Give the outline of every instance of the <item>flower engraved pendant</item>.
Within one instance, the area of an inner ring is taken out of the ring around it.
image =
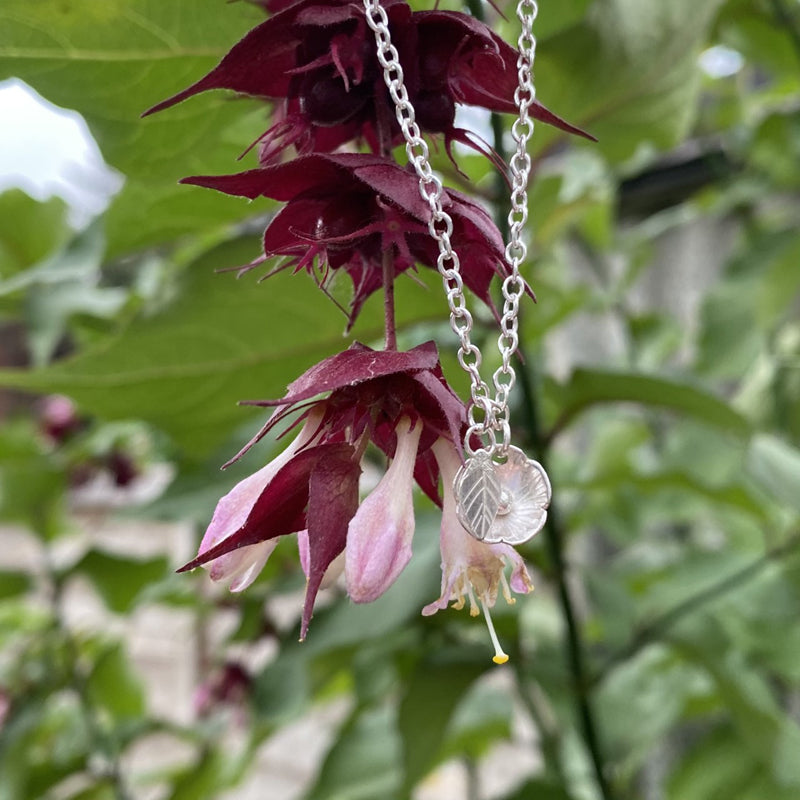
[[[495,463],[487,450],[479,451],[469,458],[456,475],[454,486],[458,518],[467,531],[477,539],[489,543],[505,543],[513,545],[524,543],[541,530],[545,523],[552,492],[547,474],[539,463],[527,457],[519,448],[510,446],[504,463]]]

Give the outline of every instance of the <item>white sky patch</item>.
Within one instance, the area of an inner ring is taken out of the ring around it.
[[[722,78],[732,76],[741,70],[744,64],[744,57],[737,51],[721,45],[717,45],[710,48],[701,53],[699,60],[700,66],[707,75],[713,78]]]
[[[491,125],[491,111],[473,106],[456,105],[455,127],[459,127],[472,131],[486,142],[491,144],[493,137]],[[453,147],[456,154],[475,154],[474,150],[466,145],[456,142]]]
[[[71,224],[81,227],[106,208],[111,198],[122,186],[123,178],[106,165],[84,120],[77,112],[62,109],[46,101],[23,82],[13,79],[0,84],[0,191],[12,188],[21,188],[36,199],[44,200],[53,195],[61,196],[71,207]]]

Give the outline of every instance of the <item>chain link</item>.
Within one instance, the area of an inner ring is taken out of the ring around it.
[[[528,252],[521,235],[527,221],[527,189],[532,162],[526,148],[535,128],[529,110],[535,98],[532,72],[536,43],[532,28],[539,10],[535,0],[519,0],[516,14],[522,26],[518,41],[518,85],[514,96],[519,115],[511,127],[516,149],[510,161],[512,178],[511,209],[508,215],[510,239],[504,251],[509,270],[502,287],[504,302],[498,341],[501,363],[493,375],[494,397],[480,373],[482,357],[480,350],[471,340],[473,318],[466,305],[459,258],[452,245],[453,221],[443,206],[443,185],[431,167],[429,150],[415,118],[415,112],[404,83],[404,75],[397,50],[392,43],[387,15],[379,0],[363,0],[367,23],[375,34],[378,58],[404,139],[407,156],[419,179],[419,192],[430,208],[429,232],[438,245],[437,268],[442,278],[450,313],[450,325],[459,340],[458,361],[470,378],[471,388],[468,409],[468,428],[464,442],[466,453],[474,455],[471,439],[476,436],[493,456],[505,456],[510,443],[509,396],[517,379],[510,360],[518,346],[519,303],[525,291],[525,284],[520,274],[520,267]]]

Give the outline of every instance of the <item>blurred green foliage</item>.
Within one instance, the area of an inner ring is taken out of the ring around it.
[[[343,347],[344,316],[302,275],[281,274],[264,283],[214,271],[246,263],[258,254],[257,226],[274,208],[175,184],[184,175],[234,171],[237,155],[267,127],[265,107],[212,92],[144,121],[140,112],[202,75],[262,14],[252,4],[212,0],[5,0],[0,8],[0,79],[18,76],[50,101],[82,113],[107,162],[126,178],[107,212],[83,232],[70,231],[62,201],[36,202],[17,189],[0,195],[0,323],[21,336],[29,366],[0,370],[5,392],[63,393],[75,400],[82,422],[65,441],[49,440],[26,411],[11,412],[0,436],[0,513],[5,524],[25,527],[37,567],[22,568],[0,553],[0,800],[218,797],[247,780],[262,744],[320,704],[347,697],[346,712],[306,791],[308,800],[407,799],[437,764],[463,762],[475,798],[477,769],[523,718],[535,731],[536,764],[505,799],[792,800],[800,795],[800,561],[800,6],[785,0],[578,0],[541,4],[536,75],[540,99],[555,111],[598,136],[596,146],[537,125],[529,276],[539,299],[523,318],[525,363],[514,417],[518,436],[550,469],[556,493],[551,528],[523,549],[536,572],[537,593],[495,616],[512,661],[499,671],[486,656],[483,627],[454,610],[423,619],[418,610],[438,595],[437,515],[422,505],[414,561],[394,587],[375,604],[355,608],[339,593],[316,615],[308,641],[300,646],[274,619],[271,599],[295,596],[302,583],[293,548],[280,546],[255,586],[233,600],[205,590],[206,575],[174,577],[172,555],[131,553],[82,540],[72,501],[87,465],[123,485],[168,462],[174,478],[154,501],[120,511],[138,520],[181,519],[203,526],[220,494],[270,456],[268,443],[222,476],[217,469],[246,439],[262,416],[236,401],[277,396],[306,367]],[[114,621],[160,605],[187,610],[199,631],[233,608],[236,620],[222,648],[198,655],[197,680],[205,685],[240,652],[270,642],[274,654],[248,677],[236,723],[219,704],[193,722],[179,723],[154,715],[121,631],[84,630],[64,615],[64,599],[76,585],[89,585]],[[438,337],[448,375],[459,385],[436,275],[397,284],[403,345]],[[484,159],[464,153],[458,159],[482,197],[502,212],[503,194]],[[130,752],[156,734],[173,742],[177,755],[169,765],[143,769]],[[372,299],[353,333],[364,342],[381,337],[381,303]],[[500,32],[515,40],[514,25],[486,9]],[[450,182],[463,182],[440,152],[436,163]]]

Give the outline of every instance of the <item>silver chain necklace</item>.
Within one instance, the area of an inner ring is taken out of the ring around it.
[[[514,95],[519,114],[511,129],[517,148],[509,163],[512,175],[511,208],[508,217],[510,239],[504,251],[509,270],[502,287],[504,301],[498,341],[501,363],[493,375],[494,397],[480,373],[482,354],[470,337],[474,321],[466,305],[459,258],[451,243],[454,223],[442,204],[443,184],[431,167],[428,147],[415,120],[415,112],[404,83],[404,73],[388,27],[388,17],[379,0],[363,0],[368,24],[375,34],[378,58],[406,144],[407,157],[418,175],[420,194],[430,208],[429,232],[438,245],[437,269],[441,275],[450,311],[450,325],[460,342],[457,359],[470,378],[471,387],[468,408],[468,426],[463,445],[468,457],[456,476],[454,486],[458,516],[465,529],[477,539],[489,543],[522,544],[543,528],[551,495],[550,481],[541,465],[510,444],[509,395],[517,380],[511,359],[518,346],[519,305],[526,288],[519,269],[528,252],[521,235],[527,220],[527,186],[532,165],[526,147],[535,127],[528,111],[535,99],[532,71],[536,42],[532,29],[539,8],[535,0],[519,0],[516,11],[522,27],[518,42],[518,86]],[[476,436],[484,446],[476,450],[471,443]]]

